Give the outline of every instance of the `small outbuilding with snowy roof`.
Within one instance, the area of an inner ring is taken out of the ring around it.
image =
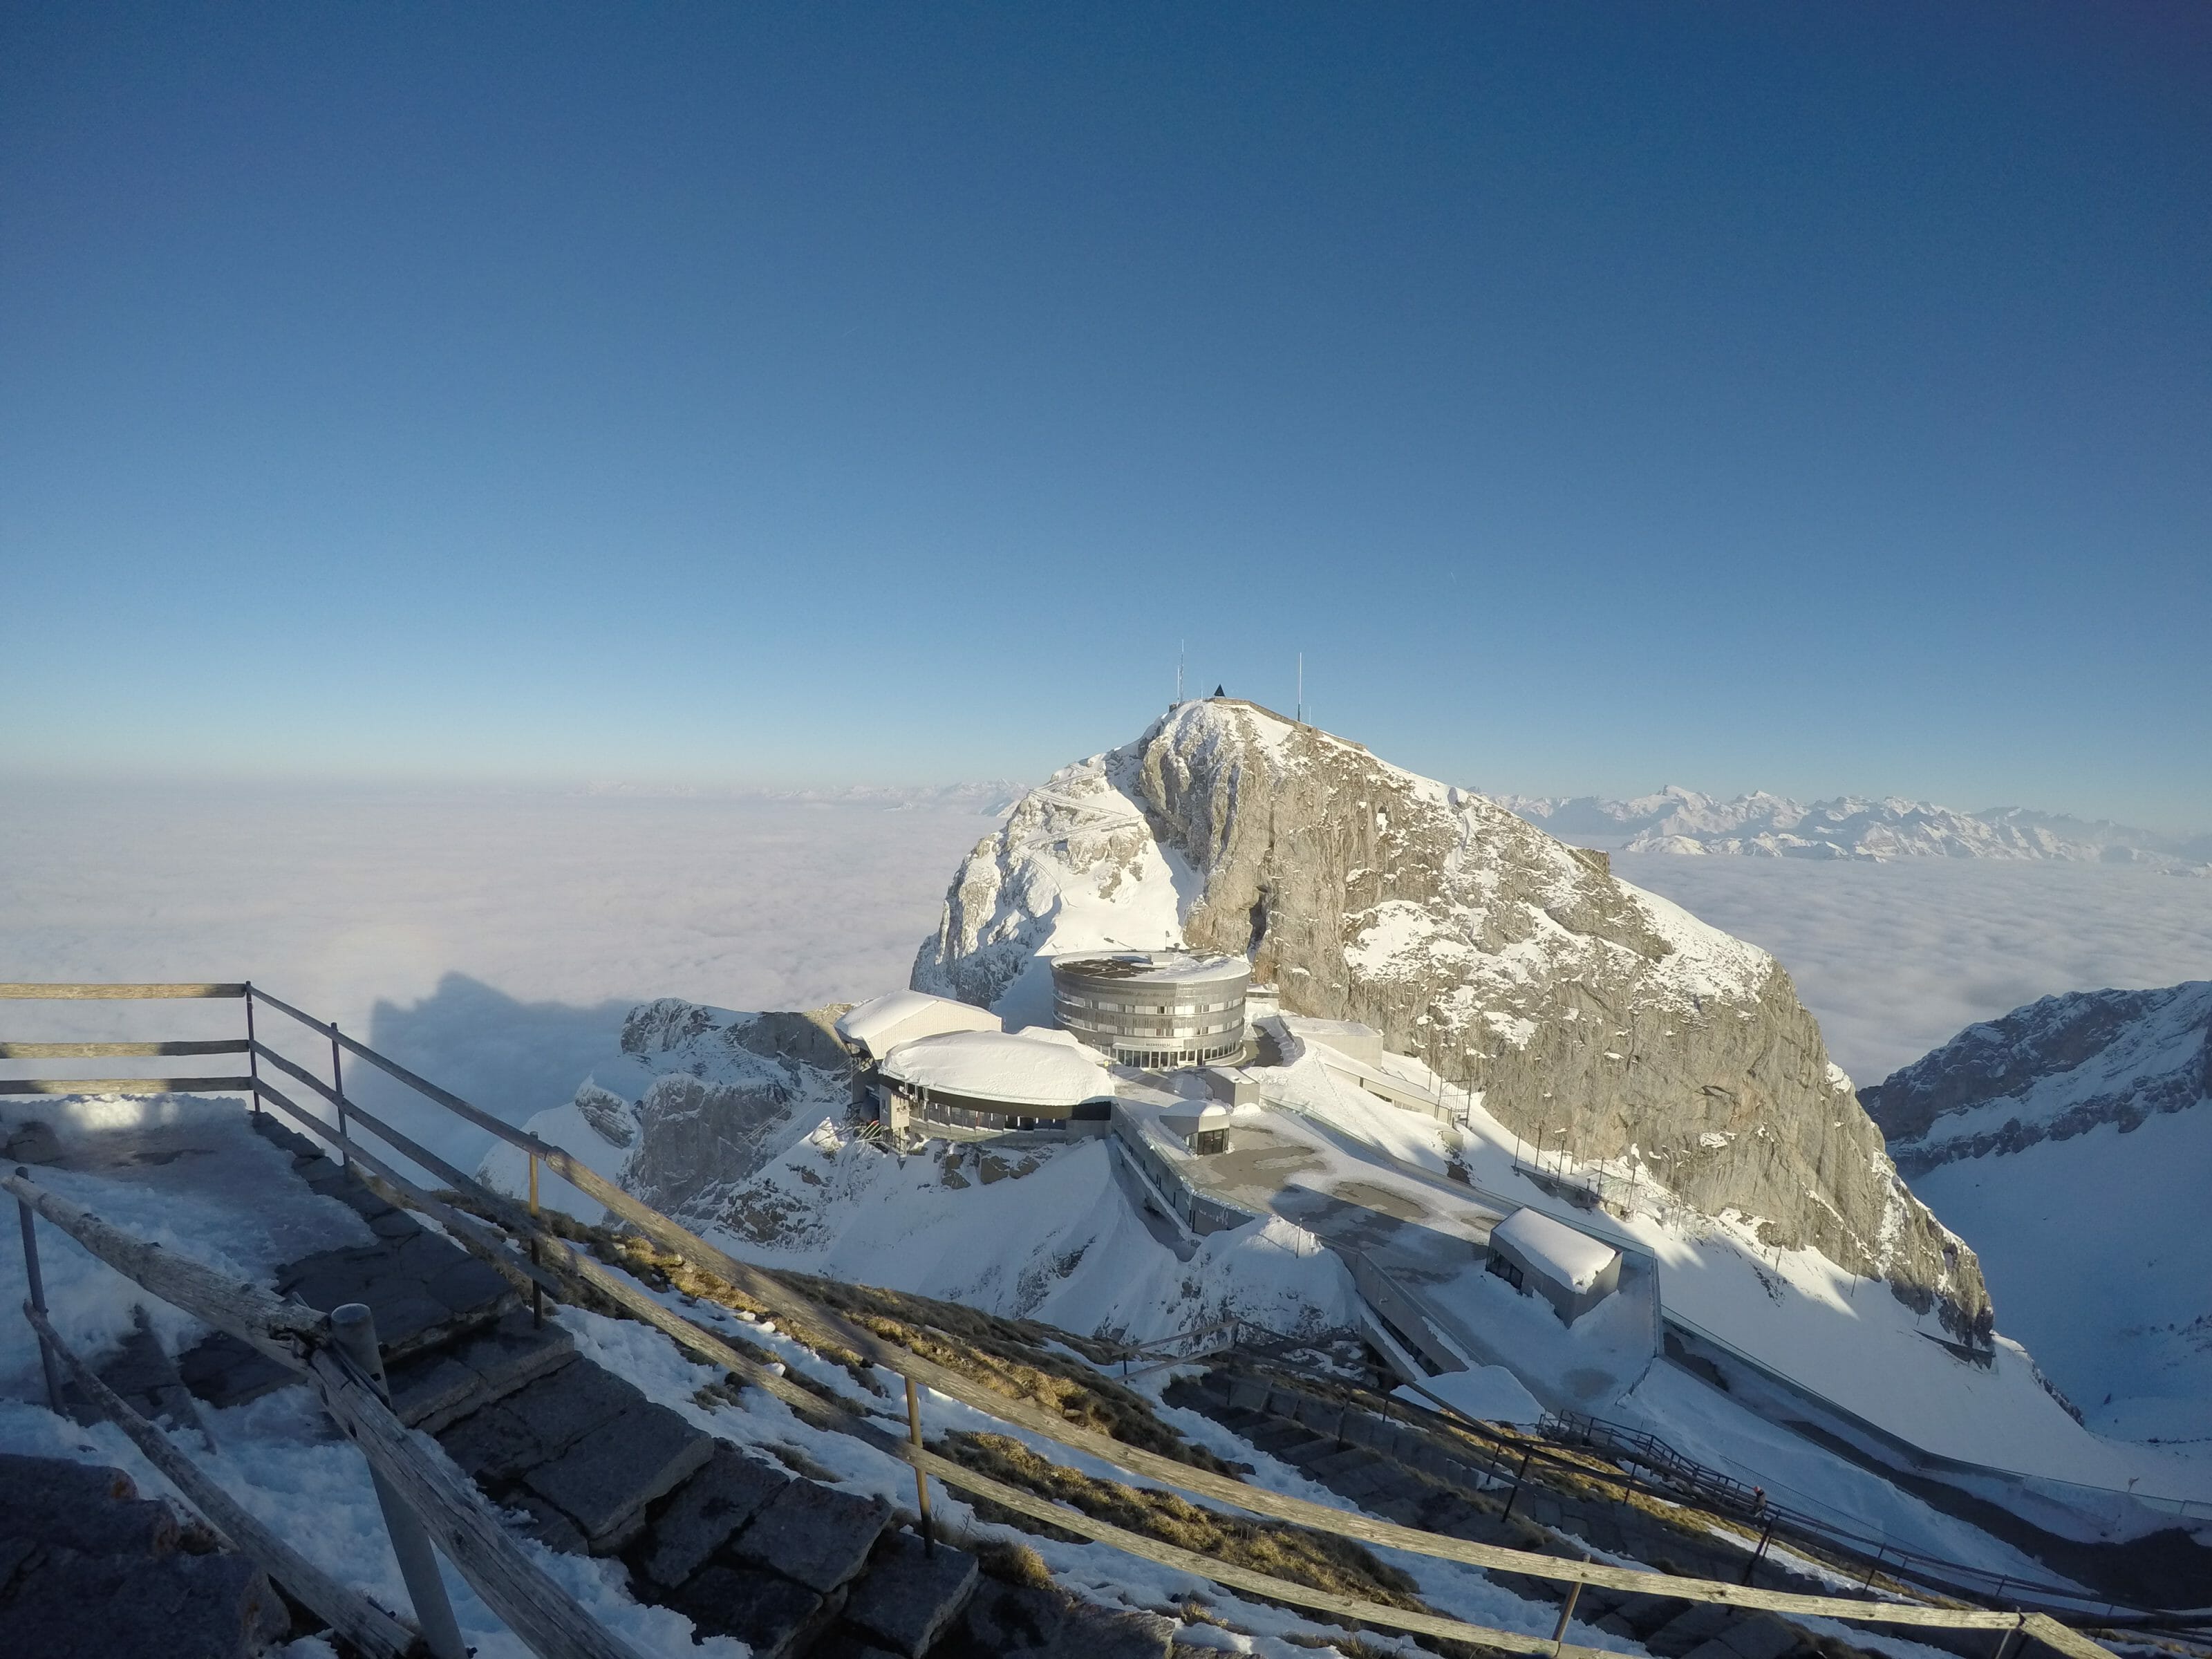
[[[1563,1322],[1570,1324],[1617,1289],[1621,1262],[1620,1252],[1604,1243],[1538,1212],[1525,1207],[1517,1210],[1492,1230],[1488,1269],[1519,1289],[1542,1296],[1553,1305]]]

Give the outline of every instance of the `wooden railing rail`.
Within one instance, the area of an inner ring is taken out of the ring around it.
[[[796,1338],[812,1346],[843,1348],[885,1370],[1037,1437],[1156,1483],[1267,1517],[1370,1545],[1571,1584],[1597,1586],[1747,1608],[1820,1615],[1883,1625],[2029,1632],[2071,1659],[2110,1659],[2104,1648],[2045,1615],[1796,1594],[1487,1546],[1359,1516],[1255,1486],[1128,1445],[994,1391],[853,1323],[652,1209],[557,1146],[516,1128],[255,985],[237,992],[295,1020],[436,1104],[529,1156],[656,1242],[771,1311]],[[616,1277],[542,1226],[529,1212],[362,1109],[350,1096],[344,1097],[345,1116],[491,1210],[507,1231],[611,1292]],[[438,1201],[396,1177],[349,1135],[301,1109],[261,1080],[247,1079],[236,1086],[287,1108],[289,1115],[421,1200]],[[638,1292],[615,1298],[696,1352],[702,1339],[738,1361],[736,1351]],[[790,1388],[821,1408],[822,1401],[750,1364],[716,1359],[783,1398]],[[251,1051],[334,1102],[337,1092],[256,1041]],[[982,1478],[925,1452],[930,1473],[973,1491]],[[1189,1569],[1229,1584],[1232,1565],[1195,1556]],[[1083,1518],[1050,1504],[1052,1523],[1083,1534]],[[158,994],[228,995],[230,988],[154,988]],[[27,994],[100,993],[102,988],[27,988]],[[472,1244],[488,1246],[490,1231],[477,1223]],[[524,1261],[506,1252],[506,1268],[527,1272]],[[1265,1593],[1307,1606],[1286,1588]],[[1555,1643],[1542,1643],[1524,1651],[1559,1651]],[[1495,1635],[1466,1637],[1498,1645]]]
[[[216,1040],[133,1042],[0,1042],[0,1059],[143,1057],[245,1054],[250,1048],[245,1038]]]
[[[113,1000],[235,999],[245,997],[248,988],[245,982],[228,983],[40,983],[0,982],[0,1000]]]
[[[0,1079],[0,1094],[24,1096],[79,1096],[94,1095],[141,1096],[197,1093],[251,1094],[253,1079],[249,1076],[93,1079]]]
[[[374,1384],[331,1341],[328,1317],[301,1303],[220,1274],[203,1264],[135,1237],[85,1208],[38,1185],[20,1170],[0,1175],[0,1188],[144,1290],[220,1329],[309,1380],[330,1413],[362,1449],[375,1473],[395,1487],[454,1566],[510,1628],[543,1659],[639,1659],[632,1649],[606,1631],[520,1550],[476,1486],[394,1418]]]
[[[309,1562],[242,1506],[171,1443],[165,1434],[106,1386],[95,1371],[58,1336],[45,1315],[27,1304],[23,1310],[37,1335],[55,1355],[89,1401],[118,1428],[214,1528],[338,1634],[375,1659],[406,1659],[416,1650],[418,1637],[402,1620]]]

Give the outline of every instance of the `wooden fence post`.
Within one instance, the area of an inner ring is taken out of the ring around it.
[[[1583,1586],[1580,1582],[1571,1583],[1553,1636],[1555,1651],[1564,1645],[1571,1617]]]
[[[441,1578],[434,1549],[421,1522],[372,1463],[370,1475],[424,1641],[435,1659],[470,1659]],[[372,1385],[375,1393],[388,1408],[389,1400],[370,1308],[363,1304],[346,1304],[331,1312],[330,1327],[336,1346]]]
[[[934,1548],[933,1531],[926,1475],[918,1458],[915,1462],[915,1474],[920,1514],[927,1553],[933,1557]],[[923,1443],[919,1414],[918,1395],[915,1381],[909,1376],[904,1379],[906,1397],[908,1413],[910,1442],[916,1454],[923,1450]]]

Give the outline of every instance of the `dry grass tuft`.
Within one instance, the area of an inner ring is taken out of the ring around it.
[[[1070,1506],[1083,1514],[1170,1545],[1312,1588],[1407,1609],[1427,1610],[1415,1596],[1416,1583],[1410,1576],[1385,1564],[1357,1542],[1285,1525],[1235,1517],[1200,1507],[1171,1492],[1133,1488],[1093,1479],[1050,1462],[1019,1442],[1000,1435],[961,1433],[945,1437],[943,1452],[981,1474]],[[1051,1530],[1027,1516],[1016,1515],[970,1495],[978,1516],[1034,1532]]]

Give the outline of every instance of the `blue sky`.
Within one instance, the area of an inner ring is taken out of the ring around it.
[[[0,688],[0,769],[95,774],[799,782],[1028,775],[1133,735],[1167,700],[1182,641],[1193,680],[1287,708],[1300,650],[1315,718],[1419,770],[1506,790],[1899,791],[1969,807],[2016,802],[2183,828],[2212,823],[2212,19],[2197,6],[743,7],[7,5],[0,84],[0,593],[13,649]]]

